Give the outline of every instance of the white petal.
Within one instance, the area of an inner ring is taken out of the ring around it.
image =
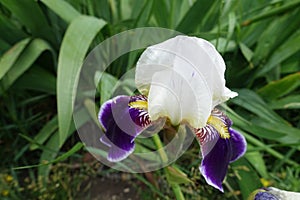
[[[190,124],[196,128],[200,128],[204,126],[213,107],[237,95],[236,93],[230,91],[225,85],[224,73],[225,71],[225,64],[221,56],[216,50],[212,44],[200,38],[184,36],[178,36],[161,43],[147,48],[140,58],[137,64],[136,75],[136,85],[141,92],[146,95],[149,93],[149,115],[153,120],[161,116],[168,116],[172,122],[177,123],[183,120],[187,120]]]
[[[211,109],[212,105],[212,98],[209,89],[204,81],[200,78],[195,75],[190,75],[189,79],[185,79],[185,76],[182,75],[171,69],[166,69],[166,70],[157,72],[153,75],[153,79],[151,85],[148,98],[148,111],[151,119],[154,120],[158,119],[159,117],[166,116],[170,118],[172,125],[177,125],[181,122],[185,121],[194,127],[205,126],[207,120],[210,114]],[[201,94],[197,92],[201,90]]]

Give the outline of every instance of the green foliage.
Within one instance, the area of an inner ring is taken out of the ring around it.
[[[79,77],[79,73],[86,53],[90,44],[97,33],[105,25],[105,21],[96,18],[85,16],[79,16],[72,21],[67,29],[61,46],[58,60],[57,79],[57,86],[58,118],[60,140],[59,141],[61,146],[64,143],[67,137],[72,118],[74,99],[74,93],[76,90]]]
[[[266,179],[272,185],[283,189],[296,191],[299,186],[299,163],[300,125],[299,111],[300,107],[299,85],[300,81],[299,71],[300,39],[299,24],[300,0],[287,1],[283,0],[275,1],[262,0],[222,1],[197,0],[185,1],[175,0],[171,1],[165,0],[103,0],[99,1],[85,0],[47,0],[35,1],[1,0],[0,5],[0,132],[0,145],[5,145],[0,155],[4,158],[0,168],[4,173],[13,174],[16,183],[23,173],[12,168],[59,160],[65,151],[71,157],[75,155],[73,151],[69,151],[76,142],[75,129],[72,119],[72,112],[81,117],[82,124],[76,124],[80,128],[90,117],[91,109],[96,106],[87,95],[85,108],[78,110],[74,106],[74,91],[77,86],[79,71],[87,53],[96,45],[105,39],[123,31],[138,27],[161,27],[174,29],[186,34],[201,37],[212,42],[222,54],[227,66],[226,76],[227,86],[239,92],[239,96],[229,102],[229,106],[224,106],[229,116],[233,119],[235,128],[245,135],[249,144],[247,153],[242,160],[233,164],[225,184],[225,198],[246,198],[252,190],[262,185],[260,178]],[[189,199],[207,198],[222,199],[224,196],[215,193],[213,189],[205,185],[197,170],[200,163],[197,146],[193,147],[176,163],[181,170],[173,168],[172,175],[168,174],[168,179],[181,183],[183,193]],[[99,92],[100,101],[96,101],[97,106],[107,100],[116,89],[126,90],[126,86],[118,86],[116,80],[137,61],[140,52],[133,51],[114,62],[98,83],[100,75],[96,74],[91,80],[96,82]],[[52,165],[39,165],[38,172],[43,184],[47,184]],[[153,186],[141,175],[136,178],[161,197],[164,192]],[[17,193],[10,192],[12,199],[23,193],[12,186],[4,190],[13,190]],[[29,169],[25,171],[35,180],[34,169]],[[172,193],[166,192],[172,199]]]

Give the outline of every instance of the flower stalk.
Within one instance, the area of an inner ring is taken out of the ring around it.
[[[168,161],[168,158],[166,153],[163,148],[163,145],[161,139],[160,139],[158,134],[154,134],[152,138],[157,148],[161,158],[162,162],[165,163]],[[177,200],[183,200],[185,199],[180,187],[179,184],[173,183],[170,182],[167,177],[167,179],[168,183],[171,187]],[[164,170],[165,174],[168,174],[168,167],[165,167]]]

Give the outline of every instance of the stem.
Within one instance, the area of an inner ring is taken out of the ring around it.
[[[163,146],[158,134],[156,134],[153,136],[153,140],[157,148],[161,158],[162,162],[165,163],[168,161],[168,158],[166,153],[163,148]],[[179,184],[173,183],[170,182],[167,177],[167,179],[168,183],[171,187],[174,193],[177,200],[183,200],[185,199],[183,195],[180,187]],[[165,167],[164,170],[165,174],[171,174],[167,172],[169,171],[167,167]]]
[[[153,139],[156,146],[160,155],[161,159],[163,163],[167,163],[168,162],[168,158],[163,148],[163,146],[158,134],[154,134],[156,135],[153,135]]]
[[[170,184],[177,200],[184,200],[185,199],[183,194],[182,193],[181,189],[179,185],[180,184],[171,184],[173,183]],[[168,169],[166,168],[165,168],[166,170]]]

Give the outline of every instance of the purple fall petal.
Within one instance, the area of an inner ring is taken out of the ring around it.
[[[246,141],[244,137],[239,133],[230,127],[232,124],[232,122],[225,114],[215,108],[212,112],[211,118],[208,120],[208,124],[203,128],[196,130],[196,135],[198,139],[201,146],[202,161],[199,169],[208,184],[214,187],[223,192],[222,183],[226,175],[229,163],[234,161],[241,157],[245,153],[246,149]]]
[[[118,96],[104,103],[100,109],[98,118],[100,123],[103,127],[106,132],[100,139],[101,142],[109,147],[107,159],[112,162],[117,162],[123,160],[133,152],[135,146],[134,144],[134,140],[142,131],[146,127],[143,127],[135,122],[140,120],[135,118],[140,117],[136,113],[143,112],[136,108],[132,108],[128,105],[132,97],[126,96]],[[143,125],[149,125],[144,123]]]
[[[111,120],[113,120],[112,116],[112,112],[111,107],[113,101],[112,99],[107,101],[101,106],[98,116],[98,119],[100,123],[104,130],[105,132],[107,129],[107,127]]]
[[[230,136],[230,141],[232,148],[232,153],[231,157],[230,162],[233,162],[240,158],[242,156],[243,156],[246,151],[246,148],[247,144],[245,139],[243,135],[240,134],[240,133],[233,129],[229,127]]]
[[[229,139],[221,139],[223,138],[217,136],[217,132],[212,126],[213,133],[215,136],[210,138],[213,139],[208,142],[204,142],[201,146],[202,157],[203,157],[199,170],[204,177],[207,183],[212,186],[223,192],[223,190],[222,183],[226,175],[231,156],[231,147]],[[213,148],[209,145],[214,144]],[[206,149],[210,149],[209,153]]]

